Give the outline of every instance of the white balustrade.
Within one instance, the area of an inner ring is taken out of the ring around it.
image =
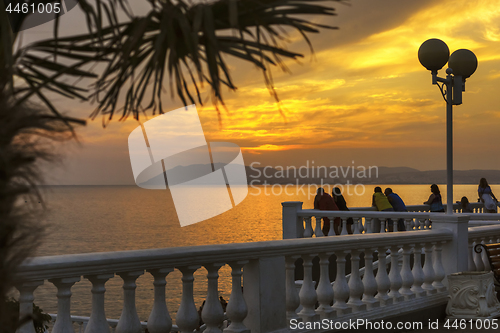
[[[44,281],[36,280],[34,281],[29,281],[16,285],[16,288],[20,291],[19,302],[19,318],[21,322],[27,321],[17,329],[16,333],[36,333],[32,317],[33,311],[34,292],[38,286],[43,285]]]
[[[140,276],[144,274],[144,271],[140,271],[124,272],[117,273],[124,280],[123,287],[123,309],[117,326],[114,333],[141,333],[141,323],[138,316],[136,308],[135,299],[136,280]]]
[[[303,263],[304,275],[303,284],[301,289],[299,293],[300,303],[303,309],[299,312],[299,316],[303,319],[304,322],[313,321],[317,318],[315,310],[315,306],[317,299],[316,291],[314,287],[312,276],[312,260],[316,255],[314,254],[302,255]]]
[[[311,217],[309,216],[304,218],[305,222],[304,234],[304,238],[307,238],[312,237],[313,233],[313,231],[311,223]]]
[[[145,270],[153,275],[154,296],[153,307],[147,323],[150,333],[165,332],[174,329],[166,306],[165,291],[165,277],[175,267],[182,272],[182,296],[177,312],[178,331],[190,333],[199,326],[199,319],[193,296],[194,272],[203,264],[207,270],[208,287],[202,317],[208,332],[220,332],[223,318],[218,296],[219,267],[227,262],[232,268],[232,288],[226,315],[230,324],[223,333],[248,333],[256,318],[255,283],[269,283],[265,272],[254,274],[255,268],[277,266],[273,288],[267,288],[266,295],[273,295],[280,303],[269,307],[269,301],[260,307],[267,306],[266,310],[259,313],[261,327],[276,318],[286,325],[286,319],[301,319],[305,321],[315,321],[324,318],[341,321],[351,317],[378,319],[374,316],[408,313],[425,307],[428,299],[433,305],[446,299],[447,292],[443,279],[450,272],[448,263],[453,235],[447,228],[440,229],[439,219],[434,217],[433,228],[413,233],[397,232],[380,235],[369,233],[370,221],[378,216],[384,218],[390,217],[396,225],[398,215],[385,216],[375,212],[362,212],[366,215],[354,215],[352,229],[355,233],[357,224],[364,220],[365,235],[356,234],[343,237],[320,237],[312,239],[293,239],[254,243],[215,245],[211,246],[115,252],[104,254],[79,254],[76,260],[70,256],[42,257],[33,259],[22,266],[18,274],[26,282],[18,288],[21,294],[21,314],[32,313],[33,291],[44,281],[49,280],[58,287],[58,318],[54,332],[72,332],[73,319],[70,312],[71,286],[83,276],[92,282],[92,312],[85,332],[109,332],[110,321],[105,319],[104,300],[106,281],[115,273],[123,279],[123,310],[115,332],[141,332],[146,324],[139,321],[135,305],[136,280]],[[500,226],[469,227],[469,243],[464,246],[470,249],[474,240],[496,241],[500,233]],[[295,286],[295,261],[300,255],[303,259],[304,279],[299,295]],[[312,275],[312,260],[318,252],[320,257],[319,270],[320,277],[316,290]],[[351,271],[348,282],[346,276],[346,257],[350,253]],[[242,291],[242,269],[245,273],[245,289],[249,292],[246,303]],[[34,333],[31,323],[19,329],[17,333]],[[329,272],[332,264],[337,268],[332,288]],[[377,274],[374,273],[373,251],[378,250]],[[390,273],[386,257],[386,248],[391,250]],[[364,253],[365,267],[359,267],[361,253]],[[471,260],[472,252],[464,253],[464,260]],[[416,231],[420,217],[413,216]],[[335,253],[336,261],[329,262],[330,253]],[[425,261],[422,266],[422,247],[425,247]],[[340,216],[344,225],[350,215]],[[260,266],[253,263],[258,261],[267,264]],[[264,277],[264,279],[246,279],[250,277]],[[297,314],[298,305],[302,305],[302,310]],[[411,220],[405,219],[407,227]],[[335,216],[328,214],[332,221]],[[378,306],[387,307],[383,311]],[[86,320],[79,325],[85,326]]]
[[[330,218],[329,220],[330,226],[328,234],[328,236],[334,236],[336,235],[335,230],[335,225],[334,227],[335,219],[336,218]]]
[[[232,269],[231,276],[232,274],[232,287],[231,294],[226,311],[227,316],[231,323],[224,331],[224,333],[248,333],[251,331],[244,325],[243,320],[246,318],[248,310],[242,291],[241,276],[242,278],[242,268],[249,262],[245,260],[239,260],[241,261],[230,262],[229,264]]]
[[[199,325],[199,318],[195,303],[193,297],[193,283],[194,279],[193,275],[196,270],[202,266],[196,265],[191,266],[187,266],[181,267],[179,269],[182,273],[182,296],[179,308],[177,314],[176,319],[176,323],[179,328],[181,333],[192,333]]]
[[[400,274],[401,275],[402,283],[399,293],[403,296],[405,300],[410,300],[416,297],[411,288],[413,284],[414,280],[410,265],[411,253],[412,247],[414,247],[414,244],[407,244],[402,246],[402,253],[403,261]]]
[[[333,288],[334,292],[334,301],[333,308],[336,310],[337,316],[341,316],[344,314],[350,313],[350,309],[346,303],[349,296],[349,286],[346,279],[345,275],[345,271],[346,255],[351,251],[335,251],[336,260],[337,266],[337,273]]]
[[[218,280],[219,276],[218,271],[224,264],[219,264],[215,263],[215,264],[204,265],[208,272],[207,277],[208,281],[208,285],[207,296],[201,315],[203,321],[207,326],[205,330],[206,333],[221,333],[222,331],[220,328],[224,320],[224,312],[221,304],[219,300],[218,287]]]
[[[341,235],[346,235],[348,234],[347,227],[347,218],[342,218],[341,221],[341,228],[342,228],[340,236]]]
[[[154,301],[152,310],[147,322],[147,328],[150,333],[157,333],[170,332],[172,325],[172,320],[168,311],[165,297],[166,277],[169,273],[173,271],[173,268],[164,268],[162,269],[152,269],[147,271],[154,277]]]
[[[321,225],[322,225],[322,217],[320,216],[316,216],[315,218],[316,224],[314,232],[315,236],[318,237],[324,236]]]
[[[471,271],[476,271],[477,269],[477,268],[474,261],[474,252],[473,245],[474,247],[474,242],[473,240],[469,240],[468,243],[468,270]]]
[[[435,279],[433,265],[433,244],[428,242],[427,241],[424,245],[425,256],[423,269],[424,275],[424,282],[421,287],[426,291],[427,295],[430,295],[436,293],[436,290],[433,285],[434,279]]]
[[[377,285],[377,293],[375,297],[379,300],[381,306],[392,304],[391,297],[387,295],[390,287],[391,282],[387,273],[386,260],[386,247],[378,247],[378,267],[376,279]]]
[[[333,299],[334,294],[331,283],[329,273],[329,258],[332,253],[323,253],[319,255],[320,261],[319,260],[320,270],[320,277],[318,285],[316,291],[317,295],[317,299],[319,303],[319,306],[316,311],[320,314],[320,318],[323,319],[329,318],[330,314],[335,310],[330,305]]]
[[[362,301],[366,304],[368,309],[372,309],[379,306],[379,302],[374,296],[377,291],[377,283],[374,276],[373,269],[374,271],[373,264],[373,253],[377,248],[371,248],[366,250],[365,251],[364,259],[365,261],[365,269],[362,282],[363,282],[363,287],[364,291]]]
[[[442,261],[442,242],[433,242],[434,246],[434,259],[433,257],[434,280],[432,284],[437,291],[440,292],[444,292],[447,288],[443,285],[442,281],[445,277],[446,276]]]
[[[360,249],[351,251],[351,274],[348,285],[349,289],[349,299],[347,304],[353,309],[353,312],[358,312],[365,309],[366,305],[362,301],[361,299],[364,293],[364,286],[362,281],[360,277],[359,268],[360,256],[360,252],[364,250]]]
[[[425,277],[421,262],[422,254],[422,244],[415,244],[414,249],[414,264],[412,270],[413,279],[413,283],[411,289],[416,296],[417,297],[422,297],[426,295],[426,291],[422,287],[423,282]]]
[[[285,265],[286,273],[286,299],[287,319],[289,320],[298,318],[296,311],[300,304],[300,299],[297,290],[295,286],[295,262],[300,256],[288,256],[286,259],[286,267]]]
[[[388,276],[390,280],[390,290],[388,294],[389,297],[392,298],[394,303],[402,302],[403,296],[399,292],[399,290],[402,286],[402,279],[400,274],[399,259],[399,255],[398,250],[400,246],[395,245],[390,247],[391,253],[391,265],[390,272]],[[396,223],[393,224],[396,230]]]
[[[52,333],[65,333],[74,332],[71,319],[71,313],[70,309],[71,299],[71,288],[76,282],[80,281],[80,277],[71,277],[67,278],[61,278],[48,280],[51,282],[57,287],[58,309],[58,318],[53,328]]]
[[[92,290],[91,288],[92,298],[92,311],[88,322],[85,329],[85,333],[110,333],[109,325],[106,319],[104,304],[105,298],[105,284],[110,278],[114,277],[114,274],[100,274],[98,275],[85,276],[92,284]],[[155,331],[150,333],[156,333]]]

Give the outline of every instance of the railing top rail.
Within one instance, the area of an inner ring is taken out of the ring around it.
[[[148,269],[146,270],[173,267],[183,267],[193,265],[200,265],[217,262],[227,263],[258,258],[328,252],[369,248],[375,248],[381,246],[412,244],[416,242],[428,242],[452,240],[452,233],[448,230],[423,230],[418,232],[398,232],[381,234],[348,235],[341,237],[326,237],[293,239],[245,243],[222,244],[198,246],[155,249],[64,255],[31,258],[20,267],[17,275],[19,279],[34,280],[43,280],[55,278],[123,272]]]
[[[463,214],[471,216],[471,220],[480,220],[499,221],[500,219],[500,214],[496,213],[463,213]]]
[[[436,213],[422,212],[401,212],[385,211],[381,212],[377,211],[359,211],[355,210],[345,211],[335,211],[317,210],[311,209],[309,210],[303,210],[297,211],[297,215],[304,217],[317,216],[326,217],[330,216],[341,217],[357,217],[382,218],[392,217],[396,218],[405,217],[410,217],[429,218],[430,214],[434,214]]]
[[[493,235],[500,235],[500,225],[497,225],[493,226],[479,226],[469,227],[468,230],[468,235],[469,239],[473,238],[482,237],[490,237]]]

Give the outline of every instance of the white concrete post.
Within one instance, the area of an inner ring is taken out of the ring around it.
[[[302,218],[297,216],[297,212],[302,209],[303,202],[295,201],[289,201],[287,202],[282,202],[282,219],[283,235],[283,239],[289,239],[302,238],[304,233],[303,220]]]
[[[288,326],[286,315],[286,296],[285,273],[285,257],[274,257],[251,260],[244,268],[243,279],[243,292],[248,308],[248,314],[244,321],[245,326],[253,333],[263,333],[286,329]]]
[[[16,286],[20,293],[19,300],[19,319],[24,321],[27,317],[31,317],[33,315],[33,311],[34,291],[38,286],[43,285],[44,281],[40,280],[38,281],[34,281],[24,282]],[[29,318],[22,326],[18,327],[16,333],[36,333],[34,326],[33,320]]]
[[[432,221],[432,229],[436,230],[449,229],[453,234],[453,239],[443,245],[442,252],[442,259],[444,271],[446,276],[453,273],[467,271],[469,266],[468,259],[469,257],[468,252],[469,248],[468,235],[468,223],[471,216],[460,214],[432,214],[430,218]],[[448,283],[447,278],[442,283],[447,286]]]

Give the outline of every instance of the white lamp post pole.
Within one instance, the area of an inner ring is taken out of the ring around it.
[[[453,105],[458,105],[462,104],[462,91],[465,91],[465,80],[473,74],[477,67],[477,59],[471,51],[463,49],[457,50],[450,57],[448,46],[442,41],[438,39],[429,39],[420,46],[418,53],[418,57],[421,64],[426,68],[431,71],[432,77],[432,84],[437,84],[447,104],[446,122],[447,150],[447,206],[446,210],[448,214],[453,214],[453,115],[452,111]],[[437,72],[448,62],[449,67],[446,71],[447,75],[445,79],[438,77]]]

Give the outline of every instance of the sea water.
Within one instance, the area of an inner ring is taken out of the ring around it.
[[[281,203],[285,201],[303,201],[303,209],[312,209],[315,187],[296,185],[286,187],[282,186],[259,186],[249,187],[249,194],[243,202],[229,211],[208,220],[188,226],[180,227],[169,191],[141,189],[135,186],[60,186],[42,188],[49,211],[41,222],[47,226],[43,242],[37,252],[38,256],[160,248],[272,240],[282,239]],[[422,204],[430,195],[430,184],[422,185],[378,185],[350,186],[343,189],[348,207],[370,207],[374,186],[390,187],[409,205]],[[136,302],[139,318],[143,321],[147,320],[153,304],[153,280],[149,272],[137,279]],[[83,279],[72,288],[73,294],[71,308],[72,315],[89,316],[91,311],[91,283]],[[123,299],[121,290],[122,280],[116,276],[106,283],[106,317],[116,319],[120,317]],[[174,318],[181,299],[181,273],[176,270],[167,277],[166,297],[169,310]],[[48,313],[57,313],[56,288],[47,281],[35,291],[35,303]],[[200,268],[195,274],[194,296],[198,308],[207,294],[206,269]],[[462,196],[467,196],[470,202],[477,202],[477,185],[454,185],[454,202],[460,200]],[[230,269],[227,265],[220,269],[219,286],[220,294],[228,301],[231,288]],[[191,204],[195,210],[200,199],[193,188]],[[446,202],[446,186],[440,185],[444,205]],[[493,192],[500,193],[500,185],[492,185]]]

